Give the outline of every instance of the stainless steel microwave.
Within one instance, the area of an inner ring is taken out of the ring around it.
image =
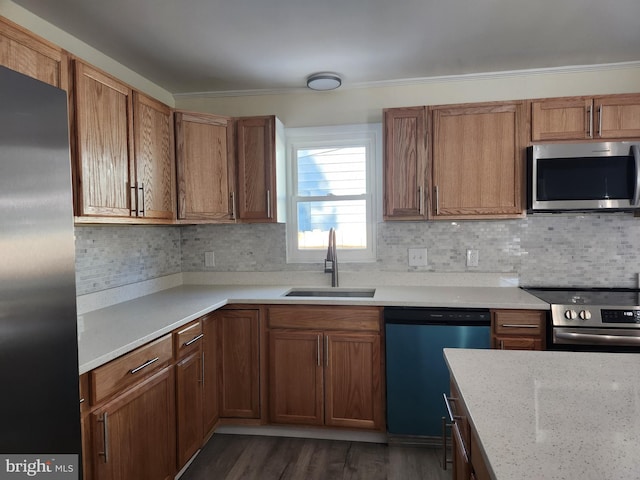
[[[600,143],[540,144],[529,147],[527,158],[527,212],[594,211],[608,210],[619,211],[626,211],[640,208],[640,142],[604,142]]]

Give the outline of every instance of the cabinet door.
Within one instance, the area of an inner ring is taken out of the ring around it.
[[[260,403],[259,326],[259,310],[235,310],[231,309],[218,311],[220,325],[219,330],[218,342],[220,382],[220,416],[235,418],[260,418]]]
[[[230,221],[234,219],[232,208],[231,196],[234,174],[232,158],[233,132],[232,124],[229,118],[210,115],[177,112],[175,116],[176,126],[176,151],[178,194],[178,218],[188,220],[207,220],[215,222]]]
[[[78,171],[80,187],[78,191],[78,215],[115,216],[130,216],[132,208],[130,176],[131,172],[132,118],[132,92],[129,87],[81,62],[75,61],[75,115],[77,138]]]
[[[207,437],[215,427],[219,419],[218,356],[218,332],[219,326],[217,314],[209,314],[202,317],[203,349],[204,360],[203,363],[203,437]]]
[[[509,218],[522,216],[523,168],[527,133],[524,101],[507,103],[462,106],[436,107],[433,111],[434,138],[433,145],[433,175],[434,197],[433,209],[437,218]]]
[[[597,115],[595,122],[597,126],[597,137],[604,139],[640,138],[640,95],[631,95],[629,96],[615,96],[597,97],[594,101],[594,115]]]
[[[388,109],[384,111],[384,215],[385,220],[423,220],[427,218],[427,191],[426,187],[427,175],[427,122],[426,111],[424,107],[412,107]]]
[[[564,98],[540,100],[533,101],[531,105],[532,121],[532,141],[543,141],[585,139],[593,138],[594,132],[594,127],[592,113],[592,99],[583,97]]]
[[[239,219],[245,221],[253,221],[276,222],[276,217],[275,140],[275,116],[240,118],[236,122],[237,138],[237,203],[237,214]]]
[[[202,376],[203,372],[202,357],[202,351],[200,347],[193,353],[176,363],[176,402],[177,424],[177,469],[180,470],[202,445],[203,439],[202,404]]]
[[[380,335],[374,334],[325,333],[325,359],[325,424],[331,426],[365,428],[378,430],[384,428],[383,412]]]
[[[93,461],[95,480],[111,480],[134,479],[146,480],[173,479],[175,474],[175,405],[174,401],[175,387],[173,370],[172,366],[162,370],[94,411],[91,418],[94,444]]]
[[[15,71],[68,91],[68,55],[60,48],[36,36],[19,26],[5,19],[0,19],[0,64]]]
[[[323,405],[323,336],[321,331],[284,331],[272,330],[269,334],[269,383],[270,405],[270,421],[274,423],[281,423],[311,425],[320,425],[324,424]]]
[[[173,121],[171,109],[167,106],[135,91],[134,98],[135,162],[135,194],[137,215],[146,218],[173,220],[176,216],[174,143],[173,130]]]

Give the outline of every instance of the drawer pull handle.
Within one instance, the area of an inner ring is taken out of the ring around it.
[[[507,328],[539,328],[539,324],[503,324],[500,326]]]
[[[454,415],[453,415],[451,406],[450,402],[457,400],[457,399],[450,397],[447,396],[446,393],[442,393],[443,397],[447,411],[449,418],[451,423],[454,423],[455,419]]]
[[[150,365],[158,361],[159,359],[159,357],[155,357],[155,358],[150,360],[135,368],[131,370],[130,369],[130,374],[134,374],[145,368]]]
[[[452,424],[452,429],[457,439],[458,443],[460,447],[460,451],[463,457],[464,461],[464,463],[469,463],[469,456],[465,445],[463,441],[462,436],[457,423]]]
[[[104,412],[102,418],[97,421],[103,423],[103,443],[104,451],[98,452],[98,456],[99,455],[104,457],[104,463],[108,463],[109,459],[109,444],[108,425],[108,421],[107,412]]]
[[[183,347],[186,347],[191,345],[199,340],[204,337],[204,334],[199,334],[199,335],[188,341],[183,344]]]

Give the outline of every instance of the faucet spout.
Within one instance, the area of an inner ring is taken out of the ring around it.
[[[331,282],[331,287],[337,287],[339,283],[338,278],[338,262],[337,258],[336,235],[335,229],[331,227],[329,234],[327,256],[324,263],[324,273],[332,273]]]

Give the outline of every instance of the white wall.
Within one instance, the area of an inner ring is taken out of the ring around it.
[[[170,106],[174,106],[174,97],[167,91],[87,44],[40,18],[9,0],[0,0],[0,15],[53,43],[82,59],[101,69],[139,90]]]
[[[346,85],[332,92],[314,92],[306,90],[297,90],[291,93],[279,93],[256,95],[221,96],[202,94],[176,96],[176,108],[234,116],[275,115],[288,127],[371,123],[382,121],[382,108],[392,107],[445,104],[565,96],[640,92],[640,63],[611,66],[553,69],[534,71],[473,75],[421,80],[413,84],[352,88]]]

